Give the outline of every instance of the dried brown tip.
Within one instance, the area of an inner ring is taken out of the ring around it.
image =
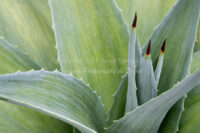
[[[135,16],[132,24],[132,28],[136,28],[137,20],[137,13],[135,13]]]
[[[165,49],[166,39],[165,39],[161,48],[161,53],[164,53]]]
[[[147,58],[150,54],[151,46],[151,41],[150,39],[146,52],[146,53]]]

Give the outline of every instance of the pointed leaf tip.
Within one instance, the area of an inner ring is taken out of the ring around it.
[[[151,45],[151,41],[150,39],[146,52],[146,56],[149,56],[150,55]]]
[[[135,16],[132,24],[132,28],[136,28],[137,20],[137,13],[135,13]]]
[[[165,49],[166,39],[165,39],[161,48],[161,53],[164,53]]]

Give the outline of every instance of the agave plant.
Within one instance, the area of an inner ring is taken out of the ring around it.
[[[200,91],[200,62],[199,39],[200,25],[198,29],[198,24],[200,9],[200,0],[171,0],[167,1],[155,0],[78,0],[49,0],[49,5],[47,0],[2,0],[0,6],[0,35],[3,36],[0,40],[0,55],[1,59],[0,72],[0,132],[5,133],[76,133],[80,132],[87,133],[166,133],[173,133],[177,132],[184,133],[199,133],[200,119],[199,113]],[[152,29],[157,25],[156,29]]]

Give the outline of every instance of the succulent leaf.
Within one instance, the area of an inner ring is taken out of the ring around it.
[[[137,91],[138,101],[139,105],[141,105],[157,95],[156,84],[156,82],[153,67],[150,54],[151,45],[151,41],[149,41],[149,43],[148,47],[146,51],[146,55],[142,58],[137,70],[136,80],[138,89]]]
[[[0,101],[0,130],[1,132],[10,133],[18,132],[23,133],[28,133],[26,132],[35,133],[42,133],[46,132],[51,133],[55,133],[59,132],[60,133],[68,131],[70,132],[72,130],[70,126],[65,123],[61,121],[41,113],[32,110],[24,107],[8,103],[9,102]],[[7,41],[6,40],[1,38],[0,41],[0,57],[1,61],[0,70],[0,74],[8,73],[12,73],[18,71],[27,71],[31,69],[40,69],[40,67],[25,54],[22,51],[15,47]]]
[[[158,85],[159,81],[162,69],[164,57],[165,46],[166,44],[166,39],[165,39],[161,48],[160,52],[160,56],[159,57],[157,67],[156,65],[155,78],[157,83],[156,83],[158,87]]]
[[[72,125],[84,133],[92,133],[99,132],[99,133],[103,132],[104,123],[106,115],[104,108],[101,102],[96,95],[91,89],[90,87],[86,85],[81,81],[70,75],[63,74],[57,71],[51,72],[42,70],[40,71],[36,71],[24,72],[13,74],[9,74],[0,76],[0,99],[13,103],[27,107],[46,114],[61,120],[67,123]]]
[[[0,103],[0,131],[3,133],[45,133],[43,132],[52,133],[64,133],[68,132],[71,133],[72,129],[71,126],[62,121],[59,120],[44,114],[28,108],[13,104],[1,100]]]
[[[176,4],[166,16],[159,26],[155,30],[152,34],[150,38],[152,42],[152,60],[154,65],[157,64],[157,59],[160,54],[159,50],[162,44],[163,40],[167,38],[167,44],[165,55],[164,62],[160,79],[158,88],[160,94],[161,93],[172,87],[176,83],[184,78],[189,72],[189,66],[191,62],[191,58],[193,53],[194,43],[196,37],[198,21],[199,17],[200,1],[198,0],[194,0],[190,1],[186,0],[179,0]],[[174,106],[172,110],[176,110],[176,112],[170,111],[167,115],[161,128],[161,133],[168,132],[176,132],[181,113],[183,109],[182,108],[182,101]],[[145,54],[145,51],[148,45],[148,40],[143,48],[143,54]],[[172,126],[171,123],[178,123]],[[178,105],[181,108],[177,108]],[[184,32],[182,31],[184,28]]]
[[[198,72],[186,78],[171,89],[160,95],[154,98],[141,106],[137,107],[136,109],[117,121],[111,126],[106,130],[106,133],[120,133],[124,132],[129,133],[156,133],[158,130],[160,125],[168,110],[181,98],[188,92],[195,87],[200,84],[200,71],[198,71]]]
[[[102,98],[102,100],[105,105],[107,110],[110,108],[113,101],[112,95],[116,89],[119,85],[121,80],[121,76],[125,74],[127,69],[127,64],[128,34],[128,30],[123,20],[120,12],[116,5],[115,1],[111,0],[100,0],[96,1],[86,0],[82,1],[60,0],[50,0],[50,5],[53,18],[54,28],[58,53],[59,61],[61,65],[62,72],[67,73],[73,73],[77,77],[82,78],[85,82],[90,84],[93,89],[97,90],[97,92]]]
[[[198,133],[199,131],[200,119],[200,115],[198,115],[200,111],[200,86],[197,86],[191,91],[187,94],[187,97],[185,101],[185,109],[181,117],[179,128],[179,133]],[[191,73],[194,73],[200,70],[200,50],[193,55],[193,57],[191,67],[190,69]]]
[[[16,72],[20,70],[23,71],[29,70],[32,69],[36,69],[36,70],[40,69],[40,67],[28,57],[29,56],[25,54],[21,51],[15,47],[7,41],[5,39],[1,38],[0,39],[0,59],[2,64],[0,66],[0,73],[3,74],[12,72]]]
[[[131,29],[129,42],[128,47],[128,88],[127,92],[126,101],[125,111],[126,113],[131,111],[135,109],[138,105],[138,103],[136,93],[137,88],[136,87],[136,79],[135,81],[136,74],[135,69],[136,71],[136,58],[135,60],[136,56],[136,28],[137,16],[135,13],[135,17],[132,25],[132,29]]]
[[[138,37],[138,35],[136,35],[136,56],[135,54],[136,58],[135,61],[136,59],[136,70],[142,58],[142,54],[140,45]]]
[[[124,116],[125,112],[126,98],[127,94],[128,82],[128,74],[125,74],[123,77],[119,87],[114,95],[114,100],[112,105],[111,108],[108,113],[108,117],[106,123],[106,127],[111,125],[113,122],[113,120],[117,120]]]
[[[55,42],[52,28],[51,27],[51,17],[49,8],[48,4],[48,0],[1,0],[0,9],[0,36],[2,36],[12,44],[15,46],[19,47],[20,50],[29,55],[31,59],[35,62],[41,67],[47,70],[50,70],[59,69],[59,65],[57,59],[57,55],[55,47]]]

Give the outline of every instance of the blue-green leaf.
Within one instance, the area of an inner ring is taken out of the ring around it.
[[[121,132],[130,133],[156,133],[158,130],[161,123],[167,112],[173,105],[174,104],[188,92],[195,87],[200,84],[200,71],[191,76],[186,78],[171,89],[164,93],[149,101],[141,106],[137,107],[136,109],[117,121],[107,129],[106,128],[106,133],[123,133]]]
[[[41,70],[41,71],[19,72],[21,73],[9,74],[0,76],[0,99],[27,107],[46,114],[61,120],[67,123],[72,125],[84,133],[94,133],[99,132],[99,133],[103,132],[104,123],[106,115],[103,105],[95,93],[91,89],[90,87],[85,84],[81,81],[70,75],[63,74],[57,71],[51,72]]]
[[[138,105],[138,103],[136,93],[137,88],[136,85],[136,71],[135,73],[136,67],[136,38],[137,34],[136,36],[136,31],[135,27],[131,29],[129,42],[128,47],[128,88],[127,92],[126,101],[125,111],[126,113],[131,111],[135,109]],[[137,19],[137,16],[135,16],[135,20],[134,21],[138,20]]]
[[[160,49],[163,41],[167,38],[167,46],[166,46],[164,62],[158,88],[160,94],[170,88],[176,83],[184,78],[189,72],[189,66],[191,62],[191,58],[193,53],[194,43],[196,36],[199,17],[200,1],[198,0],[179,0],[176,4],[166,16],[159,26],[155,30],[152,34],[150,38],[152,42],[152,58],[154,66],[157,64],[157,59],[160,54]],[[168,113],[161,128],[161,132],[176,132],[178,123],[182,110],[182,105],[181,107],[182,101],[179,103],[173,107],[174,109]],[[143,53],[145,53],[145,50],[148,44],[148,41],[143,48]],[[173,125],[170,123],[175,123]],[[180,108],[177,108],[178,105]]]

